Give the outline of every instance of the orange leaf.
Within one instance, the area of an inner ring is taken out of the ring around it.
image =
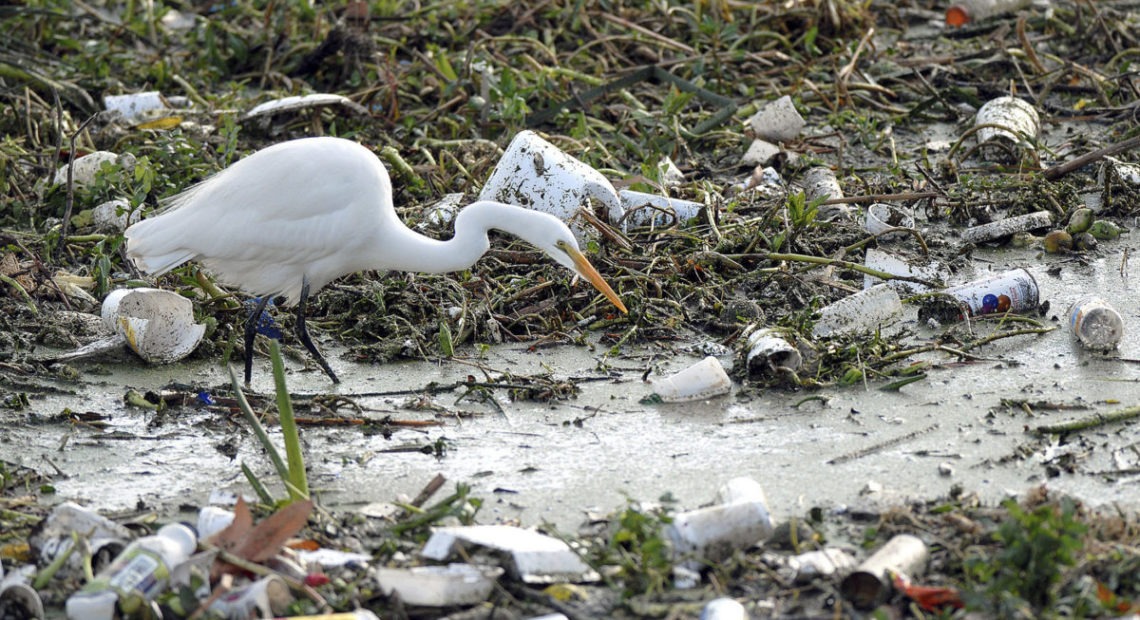
[[[313,505],[311,499],[292,503],[258,523],[239,545],[232,552],[239,557],[254,562],[261,562],[277,555],[286,541],[302,529],[306,524]]]

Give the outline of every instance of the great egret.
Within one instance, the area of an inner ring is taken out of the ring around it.
[[[455,220],[455,234],[450,240],[438,241],[412,231],[401,222],[393,208],[391,183],[385,167],[370,150],[352,140],[318,136],[279,143],[259,151],[198,184],[164,201],[166,208],[160,215],[138,222],[125,231],[127,256],[143,271],[158,276],[190,260],[196,260],[223,281],[262,298],[245,328],[245,380],[251,381],[254,327],[270,297],[284,296],[286,305],[297,304],[296,334],[333,382],[340,382],[308,335],[304,320],[307,297],[340,276],[369,269],[446,273],[471,267],[489,248],[488,229],[497,229],[524,239],[589,281],[622,312],[628,312],[621,300],[584,256],[569,228],[554,215],[496,202],[478,201],[461,210]]]

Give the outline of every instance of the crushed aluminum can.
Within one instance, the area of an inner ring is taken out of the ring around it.
[[[922,322],[933,318],[940,321],[958,320],[990,314],[1007,312],[1024,313],[1034,311],[1039,305],[1039,290],[1035,279],[1027,270],[1020,268],[992,275],[963,284],[945,289],[926,302],[919,309],[918,317]]]
[[[842,549],[830,547],[804,553],[787,558],[789,568],[794,571],[794,582],[800,584],[807,583],[817,578],[828,577],[838,574],[844,574],[856,567],[857,563],[853,555]]]
[[[397,593],[405,604],[430,607],[447,607],[480,604],[488,598],[498,578],[504,571],[501,567],[455,563],[444,566],[420,566],[408,568],[395,568],[379,567],[374,570],[382,591],[388,596]]]
[[[592,199],[600,203],[608,213],[604,220],[612,224],[621,221],[625,210],[617,192],[609,181],[597,170],[564,152],[532,131],[524,130],[514,137],[484,185],[478,199],[506,203],[552,214],[566,222],[581,242],[593,235],[594,231],[577,216],[579,210]]]
[[[785,335],[777,330],[769,328],[756,329],[748,335],[746,361],[749,374],[770,374],[779,372],[783,370],[796,370],[802,365],[802,357],[798,349],[786,339]]]
[[[650,381],[653,391],[663,402],[684,402],[704,399],[726,394],[731,391],[732,383],[720,362],[713,356],[708,356],[700,361],[670,376]]]
[[[840,582],[840,593],[859,610],[870,610],[884,600],[891,587],[891,573],[899,573],[908,577],[917,576],[924,571],[930,552],[922,540],[912,535],[902,534],[891,538],[884,546],[863,562]]]
[[[902,312],[901,300],[894,288],[886,285],[877,285],[837,301],[821,309],[820,316],[813,327],[812,336],[816,338],[848,334],[869,333],[894,322]]]

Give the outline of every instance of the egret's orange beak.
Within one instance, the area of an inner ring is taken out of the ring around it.
[[[593,267],[585,256],[579,251],[571,247],[565,247],[564,249],[568,254],[573,262],[578,273],[584,277],[599,291],[603,294],[623,313],[629,313],[626,307],[614,291],[597,270]]]

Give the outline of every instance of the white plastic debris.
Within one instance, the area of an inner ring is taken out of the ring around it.
[[[789,342],[784,334],[777,330],[769,328],[763,328],[753,331],[748,335],[747,344],[746,364],[750,374],[768,374],[782,370],[796,370],[802,365],[802,356],[796,347]]]
[[[989,101],[978,110],[975,119],[975,126],[981,126],[976,133],[976,138],[979,145],[998,139],[1005,140],[1014,144],[1032,145],[1040,132],[1040,120],[1037,111],[1030,103],[1012,96],[1002,96]]]
[[[577,215],[580,208],[590,208],[589,200],[595,200],[605,208],[609,224],[621,221],[625,211],[618,193],[607,179],[597,170],[567,154],[532,131],[526,130],[516,134],[480,192],[479,199],[503,202],[552,214],[566,222],[581,241],[592,235],[592,228],[588,228]]]
[[[714,356],[709,356],[685,369],[667,377],[651,381],[652,390],[663,402],[682,402],[705,399],[731,392],[731,381],[720,362]]]
[[[657,164],[661,184],[666,187],[672,187],[684,183],[684,175],[677,165],[673,161],[670,157],[666,156]]]
[[[193,352],[205,333],[205,325],[194,322],[192,301],[173,292],[150,288],[113,290],[104,300],[102,308],[102,317],[107,328],[122,336],[131,350],[150,363],[169,363],[180,360]]]
[[[92,210],[93,223],[96,229],[103,232],[122,232],[129,225],[139,221],[141,217],[141,209],[131,210],[130,204],[122,199],[115,199],[100,204]]]
[[[829,168],[825,166],[816,166],[806,171],[803,176],[802,181],[806,198],[808,202],[819,200],[824,201],[843,198],[844,194],[835,173]],[[829,221],[837,217],[850,215],[856,209],[851,205],[844,203],[820,205],[818,212],[820,220]]]
[[[87,538],[89,547],[93,554],[105,549],[111,557],[116,556],[133,536],[130,530],[90,509],[71,502],[64,502],[54,507],[47,517],[35,528],[28,541],[30,546],[36,553],[42,565],[48,565],[70,550],[73,542],[73,534],[78,534]],[[81,569],[83,562],[82,554],[73,552],[68,559],[68,566],[76,570]]]
[[[169,106],[159,91],[148,91],[147,92],[118,95],[108,95],[104,97],[104,105],[107,111],[118,111],[127,122],[137,124],[157,119],[166,115],[169,110]]]
[[[220,506],[208,505],[202,507],[199,511],[198,518],[196,524],[196,529],[201,540],[207,541],[216,534],[224,530],[232,524],[235,518],[234,512]]]
[[[280,576],[271,574],[253,582],[229,591],[216,598],[209,608],[212,613],[228,619],[269,618],[283,617],[287,613],[289,605],[293,602],[294,598],[287,583]]]
[[[368,115],[367,109],[348,98],[338,94],[322,93],[316,93],[307,95],[285,97],[262,103],[254,107],[245,114],[244,119],[251,119],[264,116],[271,116],[282,113],[300,111],[332,106],[341,106],[357,114]]]
[[[496,550],[510,555],[512,573],[526,583],[540,583],[596,581],[599,577],[565,542],[529,529],[503,525],[478,525],[472,526],[434,528],[432,536],[421,551],[423,557],[441,562],[450,557],[457,545],[472,545]]]
[[[968,228],[961,232],[961,236],[964,241],[976,244],[993,240],[1019,232],[1023,232],[1052,226],[1052,215],[1046,211],[1039,211],[1023,215],[1007,218]]]
[[[487,599],[503,569],[499,567],[455,563],[444,566],[423,566],[408,568],[392,568],[380,567],[376,569],[376,576],[381,588],[386,595],[397,593],[405,604],[418,606],[443,607],[479,604]]]
[[[786,95],[766,104],[747,121],[754,134],[759,138],[773,142],[786,141],[798,136],[806,123],[795,107],[790,96]]]
[[[136,163],[135,156],[127,152],[121,155],[107,151],[97,151],[77,158],[71,163],[72,175],[72,182],[75,187],[81,187],[92,184],[96,177],[96,173],[100,171],[105,163],[119,167],[128,172],[133,170]],[[69,165],[65,164],[58,169],[52,181],[56,185],[66,185],[68,178],[68,171]]]
[[[732,188],[733,192],[754,192],[765,198],[775,198],[784,195],[785,189],[783,180],[779,173],[772,167],[763,167],[757,166],[748,179],[743,182],[735,184]]]
[[[36,573],[36,567],[32,565],[27,565],[17,568],[6,576],[0,563],[0,609],[6,612],[4,617],[25,618],[32,620],[44,620],[45,612],[39,593],[28,584]]]
[[[902,311],[901,299],[895,289],[886,285],[877,285],[842,299],[821,309],[820,316],[813,327],[812,336],[818,338],[846,334],[868,333],[895,321]]]
[[[842,549],[831,547],[808,552],[787,558],[787,565],[794,575],[794,582],[801,584],[809,582],[817,578],[830,577],[837,574],[844,574],[857,567],[857,561],[853,555]]]
[[[723,597],[708,602],[701,611],[700,620],[748,620],[749,617],[743,605],[734,599]]]
[[[886,233],[886,231],[896,228],[906,228],[913,229],[915,225],[914,217],[899,208],[883,203],[874,203],[866,210],[865,229],[873,235],[877,235],[879,241],[891,241],[911,237],[908,233],[901,231]]]
[[[865,254],[864,265],[869,268],[893,275],[919,278],[933,282],[937,282],[945,278],[944,270],[940,263],[927,258],[908,257],[904,258],[875,248],[869,248]],[[900,292],[913,294],[929,291],[929,287],[921,283],[912,281],[892,279],[885,283]],[[881,278],[868,274],[864,274],[864,289],[868,289],[884,282]]]
[[[667,226],[675,223],[681,224],[697,216],[704,205],[700,203],[651,194],[626,190],[621,190],[619,195],[625,211],[624,222],[626,226]]]
[[[461,209],[466,196],[462,193],[449,193],[440,198],[434,205],[428,208],[425,219],[432,224],[438,226],[445,226],[450,224],[458,214]]]
[[[757,139],[752,142],[740,161],[741,165],[760,166],[765,166],[769,164],[773,158],[779,154],[781,148],[765,140]]]
[[[674,553],[679,557],[689,558],[685,563],[691,567],[699,566],[703,562],[721,560],[730,556],[735,550],[746,549],[770,536],[773,530],[773,522],[763,492],[758,483],[747,478],[738,478],[725,485],[719,496],[731,501],[708,507],[675,514],[671,523],[664,526],[664,534],[673,544]]]

